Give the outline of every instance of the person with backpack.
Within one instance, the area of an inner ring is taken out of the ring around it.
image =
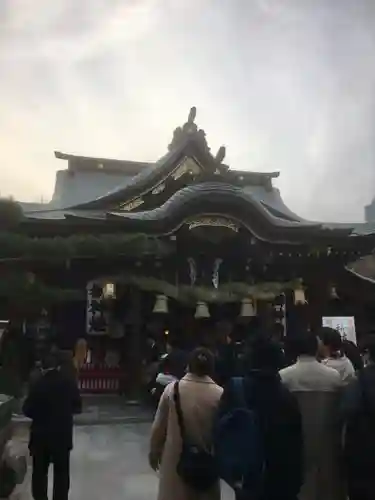
[[[349,500],[373,500],[375,496],[375,381],[375,344],[373,340],[368,346],[369,364],[358,374],[358,378],[351,383],[345,390],[342,401],[342,416],[344,424],[344,457]]]
[[[214,438],[216,459],[220,477],[232,487],[238,500],[296,500],[302,483],[302,456],[303,450],[301,418],[297,402],[292,394],[283,386],[278,372],[280,357],[280,347],[265,337],[257,336],[247,348],[244,361],[245,377],[232,379],[225,388],[220,404]]]
[[[152,428],[150,441],[149,462],[152,469],[159,471],[159,481],[158,500],[220,500],[220,488],[212,446],[213,424],[222,393],[222,389],[211,378],[214,372],[214,355],[206,348],[197,348],[192,353],[189,360],[187,373],[180,381],[169,384],[161,397]]]

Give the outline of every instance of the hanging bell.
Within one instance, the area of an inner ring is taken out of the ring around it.
[[[31,285],[35,283],[36,279],[36,275],[34,273],[30,272],[29,271],[26,275],[26,277],[27,283]]]
[[[168,312],[168,300],[166,296],[162,294],[158,295],[157,295],[155,303],[153,310],[153,313],[160,314],[167,314]]]
[[[294,304],[296,305],[300,304],[304,305],[307,304],[307,300],[306,299],[304,290],[301,284],[301,287],[295,289],[294,292]]]
[[[196,309],[194,317],[197,319],[205,318],[209,318],[210,317],[210,313],[207,304],[204,302],[201,301],[197,303]]]
[[[339,298],[338,293],[337,295],[337,290],[335,286],[331,286],[330,291],[330,298],[334,300],[338,300]]]
[[[243,298],[241,303],[241,307],[240,316],[243,317],[252,317],[256,316],[256,312],[254,307],[253,300],[250,298]]]

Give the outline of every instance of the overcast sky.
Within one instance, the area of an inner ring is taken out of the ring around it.
[[[363,208],[375,194],[375,0],[0,0],[0,195],[12,194],[16,199],[37,201],[51,197],[56,170],[66,166],[54,157],[53,150],[85,155],[140,160],[155,160],[165,152],[174,128],[185,121],[191,106],[197,106],[197,124],[206,130],[208,142],[215,153],[221,143],[227,146],[227,164],[236,169],[269,171],[280,170],[281,176],[277,183],[286,202],[293,211],[312,219],[350,221],[363,219]]]

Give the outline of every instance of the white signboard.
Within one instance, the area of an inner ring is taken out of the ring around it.
[[[344,340],[348,340],[356,344],[357,342],[355,325],[355,321],[354,317],[322,317],[322,323],[323,327],[328,327],[338,330]]]

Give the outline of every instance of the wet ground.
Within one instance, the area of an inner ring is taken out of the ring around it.
[[[119,396],[113,395],[84,395],[82,413],[75,416],[75,424],[80,425],[109,424],[114,423],[127,423],[148,422],[152,421],[154,412],[152,408],[146,406],[142,406],[138,404],[131,404]],[[26,423],[30,421],[21,414],[16,414],[13,419],[15,423]]]
[[[71,459],[71,500],[139,500],[156,500],[158,476],[149,468],[147,460],[150,423],[128,423],[123,424],[79,426],[75,428],[75,447]],[[29,478],[15,496],[13,500],[31,500]],[[223,490],[222,500],[230,500],[234,497],[228,491]]]

